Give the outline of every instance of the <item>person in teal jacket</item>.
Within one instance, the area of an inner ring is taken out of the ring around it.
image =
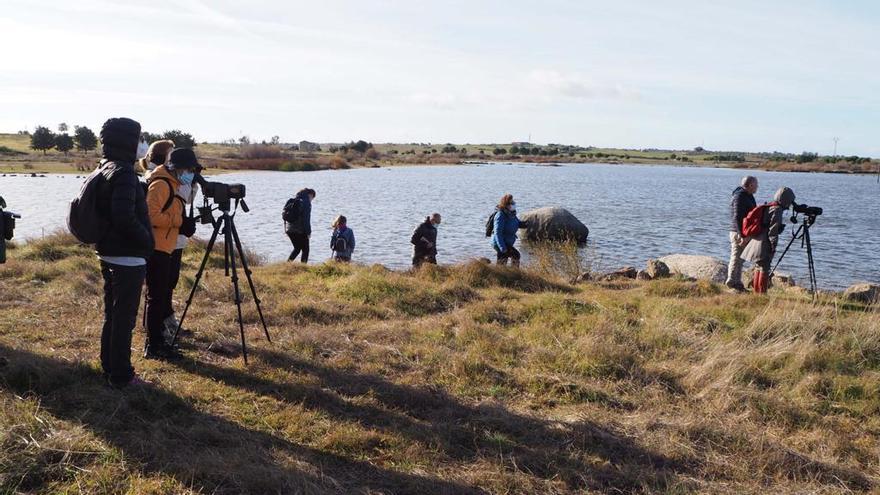
[[[521,254],[514,246],[517,239],[517,233],[518,229],[525,226],[524,222],[520,221],[516,212],[516,204],[511,194],[504,194],[496,208],[492,240],[492,244],[497,256],[497,264],[504,265],[510,260],[513,266],[519,266],[520,262]]]

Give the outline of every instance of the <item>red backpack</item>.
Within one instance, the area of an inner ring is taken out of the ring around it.
[[[773,202],[765,203],[757,206],[750,210],[742,220],[741,233],[742,237],[753,237],[761,234],[764,229],[764,212],[769,207],[778,206],[779,202]]]

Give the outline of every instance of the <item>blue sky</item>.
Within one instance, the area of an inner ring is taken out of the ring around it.
[[[832,153],[833,137],[839,137],[838,153],[880,156],[880,42],[875,28],[880,24],[880,3],[864,1],[615,1],[326,1],[321,2],[162,0],[140,2],[81,0],[73,2],[1,0],[0,17],[3,69],[0,73],[0,130],[11,131],[62,122],[98,127],[106,117],[124,115],[138,119],[148,131],[183,128],[202,140],[216,141],[246,135],[259,141],[278,134],[283,140],[465,143],[531,141],[639,148],[690,148],[701,145],[709,149]]]

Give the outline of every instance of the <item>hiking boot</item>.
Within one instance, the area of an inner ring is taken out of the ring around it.
[[[146,345],[143,358],[147,359],[151,359],[167,361],[175,360],[181,358],[181,354],[175,349],[167,345]]]
[[[174,315],[169,315],[163,322],[164,330],[164,334],[166,337],[166,341],[170,342],[178,325],[178,321]],[[184,335],[191,334],[189,330],[184,327],[181,327],[179,333],[180,335]]]
[[[129,381],[122,383],[114,383],[108,379],[107,384],[113,388],[118,389],[123,389],[129,387],[142,387],[151,385],[151,383],[143,379],[135,373]]]

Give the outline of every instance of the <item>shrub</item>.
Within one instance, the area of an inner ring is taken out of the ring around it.
[[[282,157],[282,152],[280,147],[276,145],[253,144],[242,146],[240,153],[240,157],[247,159],[255,159],[278,158]]]

